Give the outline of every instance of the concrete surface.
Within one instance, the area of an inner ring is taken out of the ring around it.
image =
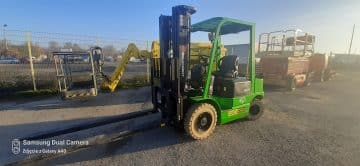
[[[21,101],[4,101],[0,102],[0,144],[4,148],[0,148],[0,165],[20,159],[18,155],[11,154],[11,142],[13,139],[20,138],[38,133],[46,132],[51,130],[64,128],[79,124],[117,115],[119,115],[151,108],[152,104],[148,101],[151,101],[150,90],[148,87],[130,90],[123,90],[116,93],[111,93],[99,94],[98,98],[90,98],[82,100],[73,100],[63,101],[56,97],[35,100]]]

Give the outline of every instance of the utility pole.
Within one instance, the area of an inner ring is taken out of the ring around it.
[[[5,45],[5,50],[8,50],[8,47],[6,37],[5,30],[6,32],[5,28],[9,25],[5,24],[3,24],[3,34]]]
[[[349,56],[351,53],[351,51],[353,39],[355,27],[355,23],[353,26],[353,28],[350,42],[350,46],[348,52]]]

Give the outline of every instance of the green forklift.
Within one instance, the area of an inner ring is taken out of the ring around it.
[[[263,113],[264,108],[262,100],[264,96],[263,85],[263,80],[256,77],[255,68],[255,54],[254,50],[255,38],[255,24],[235,19],[220,17],[213,18],[191,25],[191,15],[196,12],[195,8],[190,6],[181,5],[173,7],[171,16],[162,15],[159,17],[160,55],[152,58],[151,68],[152,101],[154,110],[162,113],[163,124],[182,128],[194,139],[199,140],[207,138],[214,130],[217,124],[224,124],[238,119],[245,118],[252,120],[258,119]],[[220,59],[221,47],[221,37],[230,34],[238,34],[240,33],[247,33],[249,38],[249,49],[247,71],[239,71],[240,60],[238,55],[226,55]],[[190,64],[190,56],[191,32],[203,32],[208,33],[209,40],[212,44],[211,55],[204,56],[202,64]]]

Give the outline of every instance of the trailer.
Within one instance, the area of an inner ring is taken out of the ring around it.
[[[278,86],[282,86],[287,87],[291,90],[294,90],[298,86],[303,86],[307,84],[307,80],[309,77],[309,59],[302,57],[289,57],[276,56],[272,57],[265,57],[261,58],[260,63],[262,74],[265,84],[269,85]]]
[[[333,66],[331,66],[331,61],[330,57],[326,54],[325,54],[316,53],[309,57],[309,70],[311,74],[311,78],[310,76],[311,81],[310,82],[316,81],[320,81],[321,82],[329,80],[335,73],[333,69]]]

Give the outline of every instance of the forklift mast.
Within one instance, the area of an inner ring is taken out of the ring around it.
[[[154,94],[156,95],[161,94],[161,102],[159,107],[159,103],[153,100],[155,108],[159,108],[161,110],[163,117],[166,121],[175,121],[180,122],[183,118],[183,111],[185,94],[187,86],[187,82],[190,56],[190,36],[191,14],[195,13],[195,9],[189,6],[181,5],[172,8],[172,16],[167,16],[161,15],[159,18],[160,51],[160,86],[159,91]]]
[[[195,24],[191,24],[191,15],[195,13],[195,8],[183,5],[172,7],[172,16],[167,16],[161,15],[159,19],[159,43],[153,43],[153,57],[151,63],[151,86],[153,109],[162,113],[162,125],[171,125],[180,128],[184,128],[186,132],[193,138],[199,140],[207,138],[215,129],[216,124],[224,124],[242,118],[247,118],[250,120],[256,120],[263,114],[263,80],[255,77],[254,41],[255,27],[254,23],[223,17],[216,17],[205,20]],[[249,57],[248,64],[249,71],[247,75],[239,75],[239,55],[226,55],[220,59],[221,51],[221,35],[236,34],[241,32],[248,32],[250,40]],[[211,42],[211,50],[204,63],[198,64],[194,63],[190,65],[190,53],[191,45],[190,34],[193,32],[205,32],[209,34],[209,39]]]

